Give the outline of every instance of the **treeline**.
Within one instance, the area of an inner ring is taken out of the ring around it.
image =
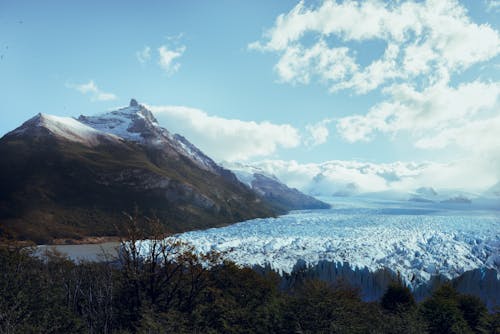
[[[500,313],[490,314],[479,298],[458,294],[451,286],[443,285],[422,303],[417,304],[409,290],[398,281],[390,285],[380,302],[363,302],[358,291],[342,283],[332,285],[319,281],[301,281],[286,292],[279,289],[280,277],[272,273],[264,275],[223,260],[219,254],[198,255],[188,246],[174,241],[166,242],[154,230],[147,233],[160,241],[140,245],[139,240],[143,232],[134,223],[127,228],[128,241],[124,241],[119,260],[96,263],[83,262],[77,264],[57,254],[50,253],[40,257],[33,256],[33,250],[6,244],[0,247],[0,333],[7,333],[414,333],[500,333]]]

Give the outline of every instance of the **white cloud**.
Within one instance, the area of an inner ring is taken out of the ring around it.
[[[176,35],[166,36],[166,44],[160,46],[156,49],[158,53],[158,65],[169,75],[173,74],[178,71],[181,65],[179,60],[183,55],[187,48],[184,44],[183,46],[181,41],[184,36],[183,32]],[[142,65],[150,61],[152,57],[152,48],[149,46],[145,46],[143,49],[136,52],[136,58]]]
[[[340,48],[328,48],[327,44],[323,41],[319,41],[311,49],[306,49],[292,46],[286,49],[283,55],[275,67],[281,79],[286,82],[301,83],[305,84],[309,83],[311,76],[320,76],[325,80],[341,80],[358,69],[354,60],[348,53],[348,49],[344,47]]]
[[[315,81],[325,84],[332,92],[348,90],[358,94],[365,94],[378,89],[383,93],[380,100],[367,111],[341,118],[336,123],[337,132],[349,142],[370,141],[378,134],[388,135],[394,139],[401,133],[414,140],[415,147],[422,149],[460,148],[467,159],[461,162],[430,167],[420,173],[419,180],[450,185],[461,184],[466,188],[474,189],[474,179],[483,186],[492,181],[492,177],[500,178],[500,148],[494,136],[500,132],[500,82],[469,78],[480,70],[473,65],[487,62],[500,55],[500,33],[490,25],[474,23],[465,8],[458,0],[403,0],[393,1],[371,0],[326,0],[308,5],[302,0],[287,13],[279,15],[270,29],[266,31],[261,39],[248,45],[249,49],[275,54],[279,57],[274,68],[281,81],[293,84],[308,84]],[[365,189],[381,189],[402,186],[403,182],[390,184],[370,174],[353,172],[356,168],[341,169],[337,163],[335,175],[346,175],[346,179],[359,179]],[[500,6],[498,0],[487,1],[490,11]],[[312,134],[315,128],[311,125],[305,129]],[[312,138],[305,141],[310,145],[315,142]],[[324,139],[318,134],[319,143]],[[468,69],[467,75],[459,76]],[[432,180],[439,174],[439,180]]]
[[[416,142],[416,146],[420,148],[429,148],[438,149],[447,147],[451,145],[456,145],[470,151],[483,152],[487,153],[491,159],[497,156],[500,158],[500,142],[499,138],[500,132],[500,115],[495,117],[468,122],[458,127],[448,128],[434,135],[423,137]]]
[[[299,163],[295,161],[267,160],[252,163],[251,166],[258,168],[269,174],[274,175],[287,184],[309,194],[324,196],[339,195],[351,195],[378,192],[387,192],[386,196],[395,196],[400,199],[408,199],[411,193],[421,187],[432,187],[439,193],[443,195],[459,191],[482,192],[498,182],[494,165],[486,161],[480,161],[472,159],[465,159],[448,163],[425,162],[421,163],[410,162],[376,163],[353,161],[332,160],[321,163]]]
[[[346,140],[353,142],[362,140],[367,141],[372,139],[377,132],[393,135],[403,132],[410,134],[415,141],[414,146],[421,149],[435,149],[458,148],[463,156],[468,157],[467,162],[439,176],[443,182],[448,182],[455,174],[465,179],[457,177],[452,180],[458,184],[472,180],[477,180],[479,184],[481,179],[488,181],[494,176],[500,180],[500,143],[498,139],[500,132],[500,82],[487,82],[475,81],[468,83],[464,83],[455,88],[438,83],[419,92],[409,85],[397,85],[386,90],[390,95],[390,100],[374,105],[366,115],[357,115],[341,118],[337,124],[337,130]],[[431,172],[428,177],[433,177]]]
[[[236,161],[247,160],[254,157],[263,157],[272,155],[279,148],[292,148],[300,145],[301,140],[298,130],[287,124],[273,124],[266,121],[258,123],[212,116],[201,110],[182,106],[148,106],[158,120],[161,125],[174,132],[180,133],[185,136],[208,155],[219,161]]]
[[[500,0],[486,0],[486,9],[489,11],[499,11],[500,9]]]
[[[316,146],[324,143],[327,141],[329,134],[328,124],[333,121],[329,119],[325,119],[315,124],[308,124],[305,129],[308,133],[308,137],[306,138],[305,143],[308,146]]]
[[[91,101],[107,101],[116,100],[117,96],[112,93],[107,93],[100,90],[93,80],[91,80],[87,83],[79,84],[69,84],[65,85],[69,88],[72,88],[85,95],[90,95]]]
[[[159,64],[164,71],[168,74],[172,74],[178,71],[180,67],[180,63],[175,60],[180,58],[186,50],[186,46],[181,46],[174,49],[170,49],[170,48],[164,45],[158,48],[159,56]]]
[[[263,40],[249,44],[250,49],[277,53],[281,57],[274,68],[283,82],[308,84],[313,77],[329,85],[331,90],[353,89],[358,93],[366,93],[388,83],[406,82],[410,79],[423,78],[433,84],[439,81],[447,82],[451,74],[462,71],[474,64],[491,59],[500,53],[500,34],[486,24],[479,25],[471,21],[465,8],[456,0],[399,1],[391,2],[374,0],[358,1],[342,1],[326,0],[316,7],[307,7],[303,0],[288,13],[278,16],[273,27],[264,34]],[[351,42],[361,42],[370,40],[385,42],[386,48],[382,56],[365,66],[356,63],[357,50],[353,49]],[[311,45],[306,43],[309,36],[315,37],[317,41]]]
[[[455,88],[439,83],[429,87],[420,92],[407,84],[395,85],[385,90],[390,96],[389,100],[373,106],[366,115],[357,115],[341,118],[337,124],[337,131],[347,140],[351,142],[362,140],[370,140],[376,132],[395,134],[402,131],[409,131],[417,140],[446,131],[446,137],[457,132],[452,129],[461,127],[478,119],[489,118],[495,115],[495,110],[500,93],[500,82],[485,83],[480,81],[475,81],[468,83],[464,83]],[[424,147],[420,143],[418,147]]]
[[[147,62],[151,59],[151,49],[149,46],[145,46],[141,51],[137,51],[136,53],[136,57],[138,61],[142,64],[146,63]]]

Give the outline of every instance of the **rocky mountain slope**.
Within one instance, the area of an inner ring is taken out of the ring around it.
[[[75,239],[91,235],[113,235],[124,218],[123,212],[132,212],[136,206],[147,216],[157,215],[173,232],[217,226],[258,217],[267,217],[282,213],[283,209],[264,200],[253,191],[238,181],[234,174],[218,165],[180,135],[173,135],[159,126],[152,113],[133,99],[128,107],[91,117],[82,116],[78,119],[39,114],[0,139],[0,185],[0,235],[49,243],[54,238],[64,238]]]
[[[233,171],[239,180],[253,190],[259,195],[274,205],[284,210],[315,209],[327,209],[331,206],[311,196],[306,195],[294,188],[290,188],[273,175],[269,175],[262,170],[258,168],[238,163],[225,163],[225,167]]]

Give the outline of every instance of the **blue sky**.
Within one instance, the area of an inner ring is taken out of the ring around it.
[[[444,163],[469,156],[496,164],[500,159],[495,153],[499,147],[493,135],[500,132],[500,1],[494,1],[346,1],[119,1],[0,1],[0,88],[2,95],[0,134],[4,134],[39,112],[63,116],[91,115],[125,105],[133,97],[150,106],[166,128],[183,134],[216,159],[253,161],[266,159],[295,160],[301,163],[318,163],[330,160],[353,160],[377,163],[434,161]]]

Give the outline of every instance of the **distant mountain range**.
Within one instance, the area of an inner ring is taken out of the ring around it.
[[[176,232],[224,225],[252,218],[274,216],[293,209],[324,208],[328,205],[288,187],[277,180],[256,175],[256,181],[250,185],[242,183],[231,171],[220,166],[183,137],[162,128],[149,110],[132,99],[128,107],[95,116],[81,116],[77,119],[39,114],[0,139],[0,236],[33,240],[39,243],[49,242],[55,238],[77,239],[87,236],[116,234],[116,228],[124,219],[123,212],[131,213],[136,206],[146,217],[154,215],[162,220],[170,231]]]
[[[244,167],[248,170],[252,169],[266,175],[271,175],[278,178],[282,182],[301,191],[302,193],[320,198],[335,198],[348,197],[371,198],[381,200],[405,201],[434,204],[460,205],[467,206],[468,204],[500,208],[500,182],[487,189],[468,190],[451,185],[444,187],[440,180],[440,174],[445,170],[441,164],[426,162],[419,163],[411,162],[399,162],[378,164],[367,162],[333,160],[320,163],[299,163],[295,161],[267,160],[258,162],[254,162]]]

